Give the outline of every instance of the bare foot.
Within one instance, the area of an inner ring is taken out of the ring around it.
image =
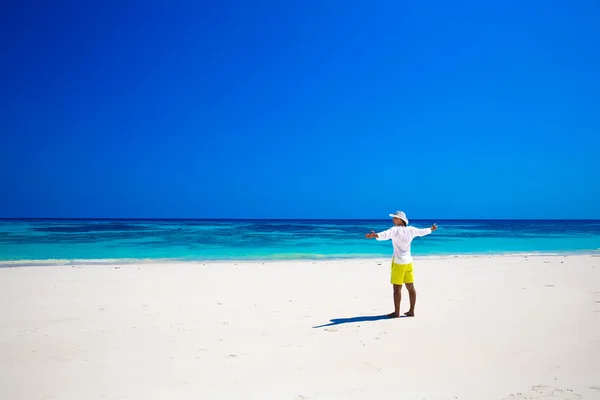
[[[397,314],[394,312],[389,314],[386,316],[389,318],[399,318],[399,314]]]
[[[414,317],[415,315],[415,313],[413,312],[409,312],[411,311],[404,313],[405,316],[410,317]]]

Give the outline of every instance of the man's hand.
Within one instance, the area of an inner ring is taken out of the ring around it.
[[[372,229],[371,233],[366,234],[366,238],[371,239],[376,238],[378,237],[377,233],[375,233]]]
[[[436,230],[438,227],[436,224],[433,224],[431,228],[432,232]]]

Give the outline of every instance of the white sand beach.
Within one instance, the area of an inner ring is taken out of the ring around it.
[[[15,267],[0,269],[0,400],[78,399],[376,399],[392,397],[405,400],[468,399],[600,399],[600,257],[589,255],[553,256],[518,256],[415,258],[417,301],[415,318],[367,319],[393,311],[388,259],[326,261],[134,264]],[[408,309],[408,294],[403,289],[402,312]]]

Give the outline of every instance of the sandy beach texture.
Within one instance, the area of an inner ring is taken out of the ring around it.
[[[519,256],[416,258],[415,266],[417,297],[416,318],[380,319],[376,316],[393,311],[388,259],[371,260],[211,263],[181,263],[23,267],[0,268],[0,400],[63,399],[367,399],[394,398],[406,400],[464,399],[600,399],[600,257],[589,255],[557,256]],[[402,310],[408,310],[408,295],[403,289]]]

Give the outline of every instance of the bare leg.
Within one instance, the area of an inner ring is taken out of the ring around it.
[[[393,288],[394,312],[388,315],[388,317],[393,318],[398,318],[400,315],[400,311],[401,293],[402,285],[395,285],[394,283]]]
[[[410,307],[409,311],[405,313],[406,316],[410,316],[411,317],[415,316],[416,293],[416,291],[414,287],[414,283],[406,283],[406,287],[409,293],[410,303]]]

